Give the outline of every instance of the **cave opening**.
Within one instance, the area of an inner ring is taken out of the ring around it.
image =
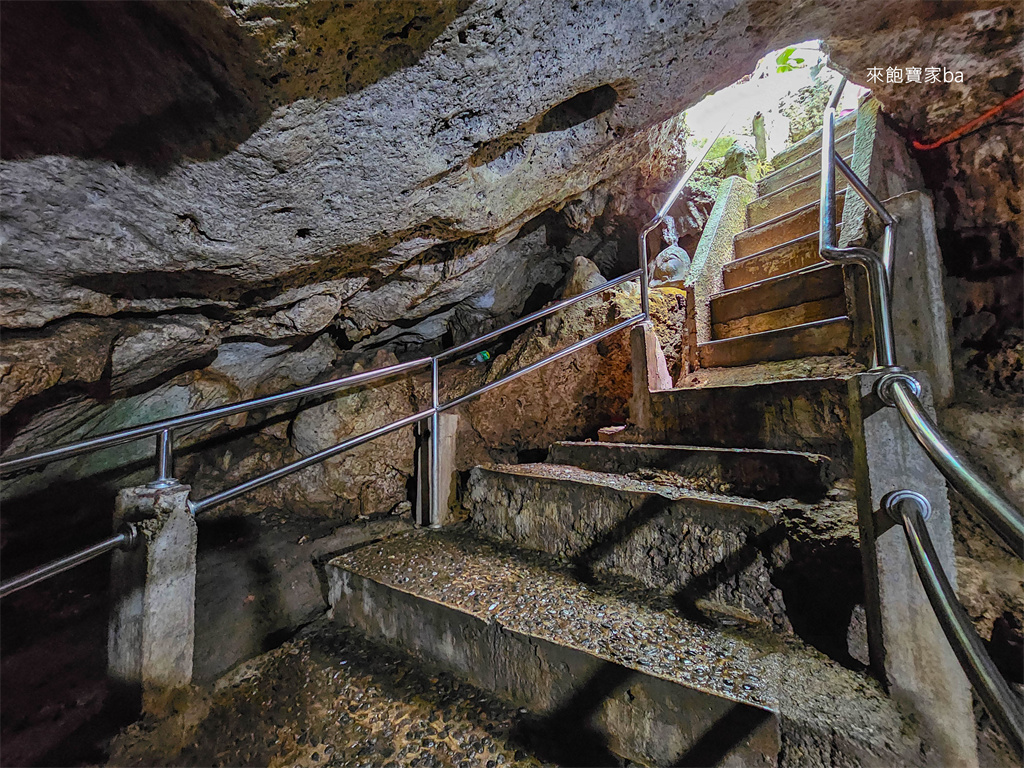
[[[1,327],[2,462],[61,444],[409,363],[400,375],[235,414],[169,435],[169,468],[196,502],[354,439],[480,388],[500,385],[437,416],[439,451],[446,451],[443,527],[425,513],[426,434],[409,424],[197,515],[192,683],[159,701],[143,726],[130,728],[107,668],[109,606],[119,578],[104,558],[0,601],[0,765],[287,763],[307,765],[586,762],[653,764],[776,759],[761,659],[794,647],[793,678],[846,713],[892,715],[861,730],[892,764],[927,751],[888,698],[856,699],[875,687],[857,520],[862,520],[850,382],[871,365],[857,273],[821,263],[817,246],[821,115],[842,71],[850,80],[838,110],[837,149],[904,218],[935,222],[906,252],[926,254],[932,271],[896,282],[908,304],[949,312],[949,378],[934,384],[937,421],[1017,499],[1022,367],[1019,135],[1007,117],[958,136],[955,130],[1020,91],[1019,18],[1008,6],[963,0],[896,13],[882,3],[787,10],[749,1],[737,15],[682,2],[591,7],[568,0],[488,6],[447,1],[332,4],[2,3],[0,166],[4,234]],[[154,466],[161,437],[3,477],[2,579],[110,535],[118,490],[163,494]],[[953,500],[951,541],[971,618],[1006,676],[1019,680],[1019,568],[966,507]],[[649,314],[636,280],[601,288],[639,267],[638,233],[661,207],[685,168],[707,149],[706,157],[649,241]],[[848,242],[872,247],[878,226],[839,189]],[[586,293],[589,297],[436,363],[430,357]],[[984,759],[1006,757],[989,721],[977,722]],[[900,323],[901,333],[931,328],[923,313]],[[933,67],[961,72],[948,83],[924,81]],[[832,572],[837,600],[814,574]]]

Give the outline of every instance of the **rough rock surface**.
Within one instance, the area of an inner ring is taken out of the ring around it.
[[[527,223],[554,209],[576,230],[612,238],[607,212],[642,218],[679,166],[680,109],[749,72],[765,50],[816,35],[824,36],[836,63],[856,77],[896,40],[903,54],[970,48],[969,88],[884,91],[896,110],[927,102],[936,129],[1013,84],[1020,71],[1006,47],[1021,23],[1012,11],[981,0],[951,4],[916,2],[901,9],[909,35],[891,22],[887,3],[758,3],[720,0],[709,4],[527,3],[359,3],[349,7],[264,3],[108,6],[69,3],[65,13],[25,14],[15,5],[5,7],[3,191],[3,369],[4,408],[13,411],[4,437],[16,451],[121,425],[146,411],[138,399],[157,388],[150,411],[224,401],[181,390],[170,404],[165,389],[175,376],[192,370],[208,381],[212,357],[249,343],[258,369],[268,343],[300,353],[317,334],[328,334],[339,348],[410,350],[514,315],[559,282],[566,266],[548,242],[539,248]],[[138,72],[148,77],[150,101],[138,99]],[[614,257],[591,255],[606,275]],[[92,81],[81,72],[84,59],[94,62]]]
[[[648,3],[478,0],[341,3],[246,0],[229,3],[0,3],[3,30],[0,102],[0,328],[0,398],[5,456],[301,385],[372,364],[378,349],[405,360],[475,336],[556,297],[572,260],[583,255],[609,276],[635,265],[635,232],[684,165],[682,109],[750,72],[764,51],[821,36],[837,67],[865,86],[869,66],[938,65],[965,71],[964,84],[877,85],[876,93],[908,134],[935,139],[1021,89],[1021,15],[1011,4],[987,0],[882,2],[720,0]],[[961,392],[1019,390],[1021,365],[1020,169],[1024,134],[1012,126],[995,126],[918,158],[936,200],[951,312],[964,365],[983,374],[960,382]],[[468,404],[461,423],[459,467],[527,457],[557,439],[592,435],[599,426],[624,422],[629,388],[627,334],[620,334]],[[405,382],[376,397],[348,392],[302,417],[296,405],[179,434],[176,473],[205,495],[297,458],[352,432],[351,414],[397,413],[419,395],[421,383]],[[20,551],[45,519],[53,557],[103,535],[105,486],[152,479],[152,441],[64,463],[7,483],[3,525],[5,568],[33,566]],[[406,435],[266,488],[222,512],[335,518],[404,509],[410,440]],[[445,387],[479,384],[634,312],[637,297],[624,290],[526,331],[488,367],[447,371]],[[1019,577],[966,516],[959,526],[961,593],[986,638],[997,635],[1004,610],[1021,616]],[[970,403],[944,420],[996,477],[1014,487],[1021,460],[1011,433],[986,431],[987,409]],[[75,718],[100,706],[52,671],[68,645],[44,643],[32,647],[23,689],[46,691],[41,718],[65,701]],[[673,376],[680,377],[682,294],[666,289],[651,296]],[[253,754],[313,760],[296,721],[284,718],[263,733],[283,747],[257,746]],[[704,225],[700,201],[690,199],[678,211],[691,237]],[[95,612],[104,590],[98,577],[69,600]],[[362,738],[365,732],[343,727],[337,738]],[[975,440],[979,429],[1000,445]]]
[[[458,468],[466,471],[477,463],[491,461],[514,462],[523,457],[542,455],[551,443],[565,439],[595,437],[599,428],[626,423],[632,386],[628,329],[484,394],[462,407],[465,417],[460,423]],[[496,356],[484,379],[489,381],[530,364],[615,323],[639,313],[639,297],[632,282],[575,305],[547,319],[519,337],[505,354]],[[672,371],[678,369],[685,335],[685,295],[672,289],[651,290],[652,313]],[[454,392],[466,391],[467,381]]]

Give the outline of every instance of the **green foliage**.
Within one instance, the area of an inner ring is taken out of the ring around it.
[[[805,67],[805,59],[800,57],[794,57],[795,47],[790,47],[781,52],[776,59],[776,68],[778,73],[782,73],[791,71]]]
[[[736,142],[736,137],[728,136],[723,135],[717,139],[708,152],[704,162],[709,162],[724,157],[729,150]]]
[[[753,178],[748,178],[749,181],[755,182],[759,181],[774,171],[775,169],[771,161],[763,160],[759,160],[752,173]]]

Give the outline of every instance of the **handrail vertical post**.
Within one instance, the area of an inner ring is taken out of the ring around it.
[[[835,90],[826,109],[823,121],[820,156],[821,156],[821,177],[819,217],[819,249],[833,248],[835,244],[835,168],[834,157],[835,153],[834,126],[835,110],[846,82],[844,77]]]
[[[864,262],[868,278],[870,300],[874,310],[872,320],[874,330],[875,362],[877,368],[892,368],[897,366],[892,321],[891,285],[884,255],[879,258],[870,258]]]
[[[440,432],[439,361],[437,356],[432,358],[431,379],[432,409],[430,427],[430,447],[428,453],[429,481],[429,518],[428,523],[430,528],[439,528],[441,519],[440,478],[439,466],[440,450]]]
[[[819,245],[821,249],[835,248],[835,166],[832,160],[834,151],[834,133],[833,112],[828,110],[823,121],[821,154],[822,161],[819,216]]]
[[[649,227],[643,229],[638,238],[639,263],[640,275],[641,312],[645,320],[650,318],[650,314],[649,278],[648,269],[647,240],[647,236],[650,231]]]
[[[884,269],[890,286],[892,286],[894,265],[895,239],[895,224],[887,222],[885,226],[882,253],[882,260]]]
[[[166,429],[157,434],[156,449],[156,478],[148,486],[152,488],[163,488],[172,486],[177,484],[177,480],[173,476],[173,437],[171,429]]]
[[[827,261],[858,263],[866,269],[873,328],[876,367],[889,368],[896,366],[896,360],[891,311],[891,276],[895,238],[895,222],[881,204],[837,155],[835,149],[835,112],[846,82],[844,77],[835,89],[824,114],[821,144],[821,180],[819,210],[819,251]],[[882,255],[865,248],[836,248],[836,201],[835,180],[837,163],[841,164],[850,184],[883,218],[886,225]]]

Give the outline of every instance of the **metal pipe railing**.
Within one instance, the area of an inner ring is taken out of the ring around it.
[[[876,382],[875,392],[884,403],[897,408],[908,428],[944,477],[994,528],[1018,555],[1024,557],[1024,517],[955,451],[925,411],[919,399],[921,384],[897,366],[891,311],[891,288],[897,220],[834,149],[834,113],[846,81],[843,77],[832,95],[823,120],[819,237],[820,254],[827,261],[860,263],[867,272],[877,365],[889,371]],[[931,510],[926,499],[913,491],[898,491],[883,500],[883,507],[903,526],[913,561],[942,630],[969,680],[992,716],[1019,754],[1024,750],[1024,709],[984,650],[983,644],[944,573],[924,523]],[[852,187],[881,219],[885,227],[882,254],[862,247],[836,248],[835,170],[838,166]]]
[[[270,396],[262,397],[142,425],[41,452],[0,462],[0,475],[131,442],[163,433],[168,433],[257,409],[268,407],[299,398],[323,395],[342,389],[397,375],[430,364],[432,358],[423,358],[407,362],[356,374]]]
[[[647,238],[666,218],[671,208],[687,185],[697,168],[701,165],[715,143],[724,131],[728,124],[730,118],[726,118],[714,139],[707,142],[700,155],[690,163],[683,175],[676,184],[665,201],[652,219],[641,230],[638,236],[638,245],[640,266],[641,312],[646,317],[650,316],[649,295],[649,272],[647,250]]]
[[[503,384],[527,374],[561,358],[568,356],[585,347],[598,342],[615,333],[645,319],[645,315],[641,312],[623,321],[600,332],[570,345],[548,357],[530,364],[503,377],[480,387],[451,401],[441,404],[438,410],[442,412],[462,404],[468,400],[483,394]]]
[[[844,160],[834,150],[834,121],[836,107],[846,82],[844,77],[834,91],[823,120],[819,244],[822,257],[830,261],[858,263],[865,267],[867,274],[877,365],[890,371],[875,384],[878,395],[888,405],[898,408],[910,431],[949,482],[989,523],[1019,556],[1024,557],[1024,516],[954,450],[925,412],[919,400],[920,385],[897,367],[891,309],[891,280],[894,258],[895,232],[897,221]],[[852,187],[885,224],[882,255],[866,248],[835,248],[835,170],[838,166]]]
[[[926,520],[930,513],[930,505],[924,497],[912,491],[898,491],[887,496],[883,501],[883,506],[897,523],[902,525],[915,566],[930,603],[950,646],[969,680],[998,727],[1007,737],[1018,754],[1024,753],[1024,708],[987,653],[982,641],[956,595],[942,568],[926,525]]]
[[[896,220],[878,199],[835,151],[835,112],[847,79],[842,78],[833,93],[823,118],[821,160],[821,186],[819,212],[819,252],[824,260],[836,263],[853,263],[864,267],[868,279],[869,301],[872,316],[876,366],[891,368],[897,365],[892,324],[891,301],[891,281],[892,247],[895,241]],[[871,249],[859,247],[838,248],[836,241],[836,205],[835,172],[838,164],[851,186],[883,220],[886,230],[884,242],[885,253],[879,254]]]
[[[876,391],[882,401],[898,409],[912,434],[953,488],[975,509],[981,513],[984,518],[1018,556],[1024,558],[1024,517],[998,490],[988,483],[971,467],[963,456],[946,440],[937,426],[931,419],[918,398],[919,388],[910,383],[906,374],[894,373],[882,377],[876,385]]]
[[[438,354],[435,359],[441,361],[458,355],[505,334],[513,330],[531,323],[560,311],[579,302],[641,276],[641,270],[637,269],[573,296],[555,303],[512,322],[503,327],[444,351]]]
[[[435,355],[286,392],[150,423],[37,453],[0,462],[0,475],[156,436],[156,478],[149,486],[158,488],[173,485],[173,436],[175,431],[300,398],[312,397],[402,374],[429,365],[431,370],[431,405],[429,409],[382,426],[203,499],[188,501],[192,514],[198,514],[250,491],[384,435],[428,418],[432,421],[428,455],[430,481],[429,524],[436,525],[440,519],[439,446],[439,414],[512,380],[527,374],[650,317],[646,236],[661,222],[725,127],[724,122],[722,128],[697,159],[691,163],[657,214],[641,233],[638,269],[514,321],[496,330]],[[607,329],[572,344],[556,353],[447,402],[440,399],[440,366],[442,362],[509,332],[555,313],[632,279],[640,279],[641,312]],[[122,539],[115,537],[97,546],[104,552]]]
[[[126,523],[115,535],[75,553],[58,559],[0,583],[0,599],[4,597],[80,565],[115,549],[129,550],[137,546],[139,539],[137,531],[134,525]]]
[[[501,328],[429,358],[423,358],[277,394],[143,425],[34,454],[0,462],[0,473],[9,473],[150,437],[157,435],[156,476],[150,487],[165,487],[173,484],[173,435],[174,431],[300,398],[317,396],[401,374],[429,365],[431,369],[432,404],[430,409],[395,421],[202,499],[188,501],[193,514],[198,514],[250,491],[374,439],[427,418],[431,418],[430,455],[431,488],[430,497],[430,525],[440,519],[439,484],[437,474],[439,447],[439,414],[503,384],[577,351],[648,317],[642,312],[612,327],[573,344],[558,352],[446,403],[440,400],[440,365],[442,361],[511,331],[548,316],[640,276],[643,271],[638,269],[519,319]]]
[[[379,437],[415,423],[433,414],[433,408],[401,419],[344,441],[260,476],[249,480],[201,500],[189,501],[189,508],[195,515],[264,485],[275,481],[309,466],[319,463],[338,454]]]

